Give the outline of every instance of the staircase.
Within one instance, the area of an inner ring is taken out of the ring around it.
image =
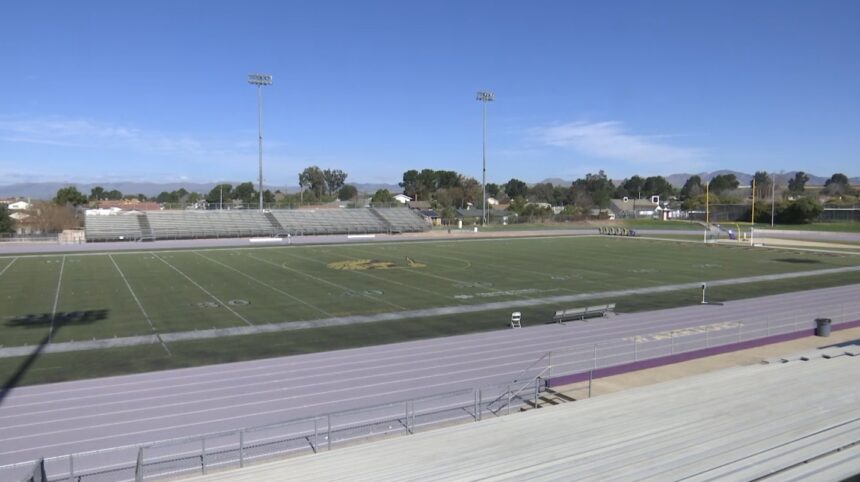
[[[287,230],[280,223],[277,219],[272,213],[268,211],[264,211],[264,215],[268,220],[271,224],[273,228],[275,236],[284,236],[288,234]]]
[[[142,214],[137,216],[141,232],[141,236],[140,241],[154,241],[155,239],[150,223],[146,214]]]
[[[526,411],[535,408],[539,408],[548,405],[558,405],[564,403],[576,401],[577,399],[548,387],[543,389],[542,395],[538,397],[536,403],[534,399],[525,401],[525,407],[521,407],[519,411]]]
[[[394,227],[391,223],[374,208],[370,207],[369,210],[376,218],[380,220],[387,229],[389,233],[395,233]]]

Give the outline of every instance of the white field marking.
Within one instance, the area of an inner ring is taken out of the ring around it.
[[[286,266],[284,262],[280,264],[261,258],[259,258],[251,254],[248,254],[249,257],[258,261],[290,271],[312,279],[335,287],[341,290],[349,291],[353,291],[352,289],[324,279],[317,277],[305,272]],[[407,310],[407,308],[367,294],[363,294],[360,296],[403,310]],[[310,259],[299,256],[294,256],[300,259],[308,260]]]
[[[136,398],[135,401],[146,401],[179,396],[189,397],[190,396],[226,390],[232,388],[238,388],[251,387],[262,384],[269,385],[273,383],[284,383],[298,381],[315,377],[315,375],[307,375],[307,376],[267,380],[236,385],[231,385],[228,387],[219,387],[180,394],[169,394],[143,398],[141,397]],[[585,352],[590,353],[594,344],[585,341],[592,338],[597,339],[603,336],[610,335],[615,336],[627,334],[619,329],[619,326],[606,328],[606,333],[588,333],[580,339],[581,343],[573,346],[554,348],[550,347],[550,349],[557,350],[563,350],[565,355],[568,356],[574,353]],[[503,346],[516,340],[512,340],[507,343],[486,344],[494,349],[480,351],[476,353],[463,353],[455,356],[445,357],[449,360],[462,359],[474,355],[487,354],[501,352],[511,352]],[[295,372],[302,372],[307,369],[297,368],[284,371],[278,370],[273,366],[259,367],[268,371],[264,374],[254,374],[243,377],[246,379],[265,377],[274,371],[278,373],[291,374]],[[674,326],[675,320],[681,321],[689,317],[689,315],[681,313],[671,319],[674,321],[665,323],[661,326],[650,326],[648,330],[660,329],[664,327],[668,328]],[[38,405],[60,401],[65,402],[90,398],[96,398],[99,396],[90,396],[71,399],[55,399],[50,402],[38,402],[26,404],[26,406],[31,407]],[[338,374],[345,374],[378,369],[378,366],[369,366],[364,368],[349,370],[338,370]],[[28,411],[27,414],[31,415],[54,412],[58,412],[75,409],[77,407],[68,407],[61,409],[47,410],[38,412]],[[126,403],[128,400],[117,400],[119,401],[108,402],[97,404],[89,404],[88,407],[98,407]],[[336,365],[321,365],[312,368],[318,370],[329,370],[337,367],[341,365],[351,365],[346,362]],[[382,363],[388,360],[396,360],[398,357],[387,357],[383,358],[371,359],[365,361],[376,363]],[[536,339],[534,340],[528,340],[535,343],[528,345],[522,344],[517,346],[517,348],[526,348],[530,346],[547,346]],[[186,383],[181,386],[185,387],[193,385],[204,385],[216,382],[217,381],[204,381],[196,383]],[[439,358],[439,351],[429,351],[421,354],[428,358],[435,355],[435,358]],[[151,391],[145,388],[132,391],[120,392],[115,394],[130,394]],[[412,365],[426,363],[425,361],[418,359],[409,362],[407,365]],[[219,375],[219,381],[224,378],[223,374],[217,373],[211,373],[212,376]],[[351,380],[373,378],[365,376],[363,377],[352,377]],[[782,315],[782,312],[777,312],[772,315],[779,319]],[[180,377],[174,377],[163,381],[165,383],[175,381],[174,378],[182,378]],[[18,415],[7,415],[0,418],[1,419],[15,417]],[[483,358],[486,359],[504,359],[504,357],[496,357],[494,358]],[[786,323],[778,326],[790,326],[792,323]],[[793,309],[789,307],[785,311],[790,313]],[[462,364],[468,362],[468,358],[467,360],[459,363]],[[519,356],[528,356],[528,354],[516,355]],[[551,335],[557,339],[559,335]],[[616,348],[625,346],[619,344]],[[399,365],[396,362],[389,365]],[[627,341],[631,338],[623,338]],[[42,395],[54,395],[52,393]],[[535,356],[540,353],[534,352]],[[250,371],[248,370],[236,370],[239,371]],[[685,329],[685,326],[678,329]],[[603,345],[608,348],[610,345]],[[15,406],[25,406],[23,404]],[[452,350],[442,350],[445,351],[454,351]],[[257,393],[266,393],[264,392],[254,392]],[[779,327],[773,327],[775,330]],[[737,322],[729,322],[734,324]],[[452,366],[455,364],[448,364]]]
[[[242,404],[229,404],[206,409],[161,415],[149,418],[136,418],[119,423],[128,423],[144,420],[151,420],[196,414],[266,403],[290,400],[315,396],[321,394],[331,394],[354,391],[357,387],[343,387],[344,383],[341,379],[322,383],[288,387],[284,387],[252,392],[245,392],[217,397],[207,397],[203,402],[226,401],[252,396],[256,397],[271,393],[280,393],[330,385],[341,387],[334,390],[313,392],[263,400],[255,399],[255,401]],[[437,369],[462,366],[464,362],[433,365],[432,369],[436,370],[433,374],[419,377],[409,377],[411,381],[478,371],[484,371],[490,368],[501,367],[522,366],[535,358],[531,354],[510,354],[480,360],[489,365],[479,366],[468,364],[472,368],[441,373]],[[37,422],[3,426],[0,431],[22,427],[29,427],[68,421],[132,413],[156,409],[162,409],[186,406],[200,406],[201,400],[189,400],[180,402],[107,412],[46,420]],[[379,378],[408,374],[417,371],[413,369],[393,371],[366,376],[350,378],[349,381]],[[360,388],[382,386],[392,383],[403,383],[399,380],[388,380],[383,382],[361,385]],[[592,352],[592,347],[586,347],[576,352],[588,355],[579,361],[588,361]],[[491,362],[508,359],[518,355],[518,360],[489,364]],[[319,379],[318,375],[298,378]],[[100,427],[98,425],[87,425],[86,428]],[[425,361],[424,370],[430,369]],[[270,386],[273,382],[269,381],[264,384]],[[100,405],[87,405],[88,408]]]
[[[290,294],[276,287],[262,281],[235,268],[224,263],[196,252],[195,254],[211,262],[215,263],[231,270],[247,278],[268,288],[312,309],[330,317],[336,316],[316,306]]]
[[[183,272],[152,251],[150,254],[161,261],[181,275],[209,296],[226,309],[250,326],[255,326],[251,322],[231,308],[229,306],[207,290]]]
[[[816,291],[815,290],[808,292],[804,293],[814,293],[812,294],[818,293],[825,292],[829,290],[833,290],[833,288],[826,288]],[[30,398],[39,395],[21,395],[20,398]],[[730,280],[727,282],[721,284],[726,284],[737,283],[739,280]],[[131,382],[124,385],[134,385],[136,382]],[[82,390],[80,389],[72,389],[71,391]],[[857,269],[855,268],[851,268],[851,272]],[[837,269],[841,271],[844,271],[844,269]],[[766,276],[771,277],[771,274]],[[64,394],[68,391],[63,391]],[[781,275],[782,278],[785,275]],[[9,406],[8,404],[5,405]],[[653,329],[653,327],[650,328]]]
[[[526,236],[494,237],[478,238],[436,239],[405,239],[386,241],[360,242],[339,242],[323,243],[293,244],[290,249],[314,249],[322,247],[330,247],[337,248],[343,246],[376,246],[431,243],[440,244],[455,244],[461,242],[500,242],[518,240],[551,239],[605,238],[604,235],[572,233],[568,234],[542,234]],[[154,249],[160,253],[187,253],[193,251],[213,251],[236,250],[240,251],[247,250],[270,250],[283,249],[283,247],[259,246],[233,246],[228,245],[216,247],[198,247],[163,249]],[[65,254],[79,256],[103,256],[109,253],[116,255],[126,255],[152,253],[153,247],[134,249],[135,250],[111,250],[90,252],[86,251],[74,252]],[[34,258],[47,257],[57,257],[61,253],[52,253],[26,254],[16,254],[0,256],[0,259],[15,257],[30,257]]]
[[[151,329],[158,339],[161,345],[170,357],[172,354],[156,329],[150,318],[136,294],[133,290],[128,280],[114,259],[111,253],[108,256],[123,280],[133,298]]]
[[[18,259],[18,257],[14,257],[11,262],[5,266],[1,271],[0,269],[0,276],[2,276]]]
[[[61,287],[62,279],[66,257],[67,256],[63,255],[60,269],[59,273],[58,280],[52,312],[48,337],[48,343],[52,342],[52,338],[54,327],[54,323],[56,316]]]
[[[90,439],[78,439],[71,443],[76,444],[113,438],[130,436],[153,432],[183,428],[199,425],[205,425],[251,417],[287,412],[359,400],[379,398],[379,392],[374,392],[367,395],[345,398],[328,398],[329,401],[273,410],[249,413],[238,416],[220,418],[185,424],[175,424],[165,427]],[[434,388],[482,380],[486,380],[487,376],[479,376],[460,380],[391,390],[386,390],[385,394],[389,395],[423,389]],[[86,426],[81,428],[86,429],[102,428],[132,423],[145,422],[158,419],[177,416],[176,414],[128,421]],[[16,441],[40,436],[53,435],[76,431],[81,429],[72,429],[32,434],[4,439],[4,441]],[[222,407],[181,414],[184,415],[227,409],[234,413],[236,408],[264,403],[271,403],[279,400],[271,400],[264,402],[253,402],[227,407]],[[352,392],[355,388],[348,388],[323,392],[317,392],[310,395],[286,397],[280,400],[293,400],[315,395],[323,395],[340,392]],[[3,456],[31,450],[49,448],[67,444],[56,444],[4,452],[0,452]],[[384,385],[388,384],[403,385],[401,380],[394,380],[375,385]],[[522,372],[518,369],[513,371],[492,376],[516,375]],[[447,374],[436,374],[435,377],[444,376]]]
[[[124,386],[182,380],[189,378],[199,380],[201,376],[216,376],[221,379],[224,375],[239,374],[261,370],[270,370],[274,367],[280,367],[289,361],[290,371],[304,370],[308,364],[310,368],[329,369],[337,368],[340,364],[349,365],[356,363],[354,359],[359,358],[358,362],[368,362],[393,360],[397,358],[396,354],[402,352],[408,355],[414,354],[416,349],[422,349],[422,354],[435,355],[457,351],[461,345],[472,349],[486,345],[493,346],[517,343],[520,339],[511,339],[509,331],[498,331],[480,334],[483,340],[478,344],[470,338],[455,339],[445,343],[445,349],[424,350],[423,344],[430,345],[433,341],[419,340],[397,344],[400,348],[387,348],[383,351],[379,346],[343,350],[339,356],[332,356],[330,352],[324,354],[324,365],[319,365],[321,353],[305,355],[306,359],[301,361],[295,361],[288,357],[280,357],[271,362],[260,360],[238,362],[227,365],[218,365],[218,369],[200,373],[198,367],[193,374],[154,379],[130,381],[107,386],[113,388]],[[818,289],[793,293],[791,303],[778,305],[784,310],[774,311],[771,318],[782,316],[783,311],[793,313],[797,304],[806,305],[813,302],[849,307],[838,298],[854,292],[858,285],[849,285],[840,287]],[[676,312],[670,317],[661,314],[661,319],[668,322],[648,325],[645,329],[649,331],[664,325],[669,327],[676,321],[681,321],[691,316],[687,311],[693,306],[665,309],[655,313]],[[16,398],[28,398],[81,391],[91,391],[93,387],[88,382],[86,387],[31,394],[20,394]],[[604,330],[606,325],[590,330],[590,334],[614,334],[618,328],[611,324]],[[544,336],[532,336],[528,341],[540,341],[546,338],[555,339],[559,336],[555,333]],[[126,380],[137,375],[124,375],[109,378]],[[383,355],[383,357],[367,358],[367,349],[375,351],[371,355]],[[704,318],[719,318],[732,315],[720,315],[716,312]],[[625,316],[652,315],[656,312],[642,312]],[[772,295],[753,299],[755,301],[785,295]],[[851,302],[849,312],[858,303]],[[744,303],[745,300],[738,300],[733,303]],[[226,366],[239,367],[225,370]],[[497,338],[505,342],[500,343]]]

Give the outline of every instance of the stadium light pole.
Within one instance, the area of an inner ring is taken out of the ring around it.
[[[262,95],[261,90],[262,86],[267,86],[272,84],[272,76],[268,74],[248,74],[248,83],[257,86],[258,120],[258,144],[259,166],[259,209],[263,212],[263,161],[262,144],[263,140],[262,133]]]
[[[488,102],[494,101],[494,93],[487,91],[479,91],[476,95],[476,100],[482,102],[482,196],[483,200],[482,209],[482,224],[487,226],[488,222],[486,184],[486,106]]]

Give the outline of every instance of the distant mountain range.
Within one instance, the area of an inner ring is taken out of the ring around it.
[[[207,193],[219,183],[214,182],[204,183],[183,182],[153,183],[128,181],[128,182],[78,183],[47,182],[0,185],[0,198],[19,197],[38,199],[50,199],[56,194],[57,190],[71,184],[87,196],[93,187],[100,186],[108,190],[116,189],[126,195],[141,194],[153,197],[164,191],[168,192],[184,188],[191,192]],[[735,174],[741,185],[749,185],[753,174],[727,170],[697,173],[705,182],[718,175]],[[398,184],[376,183],[351,183],[362,193],[372,193],[379,189],[387,189],[393,193],[402,191]],[[673,185],[680,188],[692,174],[686,173],[676,173],[664,177]],[[809,177],[808,185],[823,185],[829,176],[825,177],[807,173]],[[559,178],[548,178],[540,182],[544,183],[549,182],[554,185],[569,186],[573,180],[566,180]],[[298,192],[299,186],[266,186],[270,189],[291,192]],[[794,177],[795,170],[778,174],[781,182],[785,183],[789,179]],[[848,179],[853,186],[860,186],[860,177],[853,177]],[[235,185],[240,182],[226,182]],[[622,180],[617,178],[616,184]]]
[[[0,198],[21,197],[36,199],[52,199],[60,188],[73,185],[83,194],[88,195],[93,187],[100,186],[107,190],[117,189],[125,195],[143,194],[147,196],[153,197],[164,191],[170,192],[183,188],[190,192],[208,193],[216,185],[227,183],[234,186],[240,183],[227,181],[205,183],[183,182],[155,183],[139,182],[68,183],[54,182],[23,183],[4,185],[0,185]],[[355,186],[360,193],[372,193],[379,189],[388,189],[393,192],[400,192],[401,188],[396,184],[372,183],[348,183]],[[285,192],[299,192],[299,186],[266,186],[267,189],[278,190]]]

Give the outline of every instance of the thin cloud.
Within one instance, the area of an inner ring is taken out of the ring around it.
[[[700,163],[705,154],[701,149],[671,145],[661,140],[667,136],[648,136],[633,134],[626,131],[622,122],[614,121],[604,122],[573,122],[531,129],[531,134],[541,143],[548,146],[572,149],[591,157],[631,162],[641,164]]]
[[[191,137],[182,135],[172,135],[130,127],[93,121],[88,119],[73,119],[58,117],[46,117],[42,118],[0,118],[0,139],[10,142],[72,147],[126,148],[175,153],[200,154],[205,151],[203,143]]]

